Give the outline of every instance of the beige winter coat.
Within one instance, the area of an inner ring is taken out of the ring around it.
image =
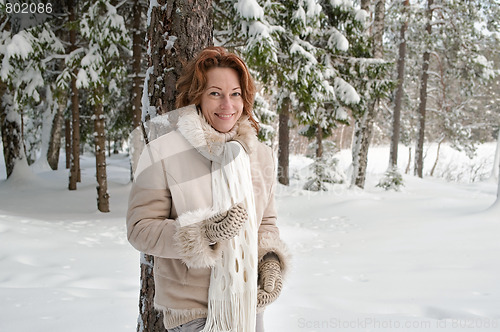
[[[258,141],[255,132],[248,119],[243,117],[239,120],[236,133],[231,134],[222,134],[214,130],[198,112],[195,106],[189,106],[172,112],[170,119],[175,119],[174,130],[150,142],[144,149],[138,161],[130,194],[127,216],[127,229],[129,242],[138,250],[154,256],[155,298],[155,307],[164,311],[165,328],[172,328],[197,318],[206,317],[207,313],[208,295],[211,268],[220,256],[219,245],[210,244],[203,233],[201,223],[196,223],[189,234],[191,241],[179,241],[187,235],[179,233],[178,218],[187,218],[200,222],[216,212],[212,210],[211,170],[213,166],[212,162],[226,140],[236,140],[242,145],[250,157],[257,220],[260,222],[259,231],[259,262],[267,252],[275,252],[280,260],[283,271],[287,269],[288,259],[286,247],[280,239],[276,221],[276,213],[274,197],[275,179],[275,165],[271,149]],[[201,129],[199,125],[199,117],[203,118]]]

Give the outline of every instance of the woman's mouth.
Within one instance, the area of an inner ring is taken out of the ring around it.
[[[230,114],[224,114],[214,113],[217,117],[224,120],[229,119],[232,117],[233,117],[234,113]]]

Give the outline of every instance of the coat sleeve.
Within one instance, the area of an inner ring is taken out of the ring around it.
[[[258,232],[258,260],[260,264],[268,253],[272,253],[276,254],[280,262],[281,268],[283,275],[289,270],[290,260],[290,254],[287,245],[281,240],[279,229],[276,222],[277,220],[277,212],[275,204],[275,197],[276,177],[274,171],[269,177],[268,182],[272,183],[269,194],[268,202],[263,214],[262,220]],[[270,160],[274,167],[275,164],[273,156]]]
[[[221,254],[221,247],[217,244],[211,244],[204,234],[203,220],[215,214],[211,209],[202,209],[184,213],[177,218],[172,218],[172,199],[169,182],[176,182],[167,172],[164,164],[165,160],[152,146],[148,145],[144,150],[138,162],[129,198],[127,217],[127,234],[129,242],[139,251],[158,257],[174,259],[180,259],[190,268],[204,268],[213,266]],[[180,227],[180,225],[189,223],[189,226]]]
[[[171,194],[167,184],[163,163],[161,159],[152,147],[148,145],[144,150],[139,159],[135,173],[134,178],[129,196],[127,216],[127,237],[132,246],[138,250],[144,253],[159,257],[168,258],[180,258],[173,243],[173,239],[176,229],[176,223],[175,219],[170,219],[172,204]]]

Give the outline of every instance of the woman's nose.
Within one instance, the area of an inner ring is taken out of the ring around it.
[[[224,95],[224,96],[221,101],[220,107],[223,109],[225,109],[229,108],[231,103],[230,102],[230,96],[228,95]]]

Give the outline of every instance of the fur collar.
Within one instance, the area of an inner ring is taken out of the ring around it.
[[[197,109],[195,105],[189,105],[178,110],[179,116],[177,123],[177,127],[179,131],[188,141],[195,148],[203,155],[210,160],[219,160],[222,154],[225,142],[233,140],[238,141],[243,147],[248,154],[251,154],[257,141],[256,131],[252,126],[247,115],[242,115],[232,130],[227,133],[221,133],[217,131],[208,123],[203,115]]]

